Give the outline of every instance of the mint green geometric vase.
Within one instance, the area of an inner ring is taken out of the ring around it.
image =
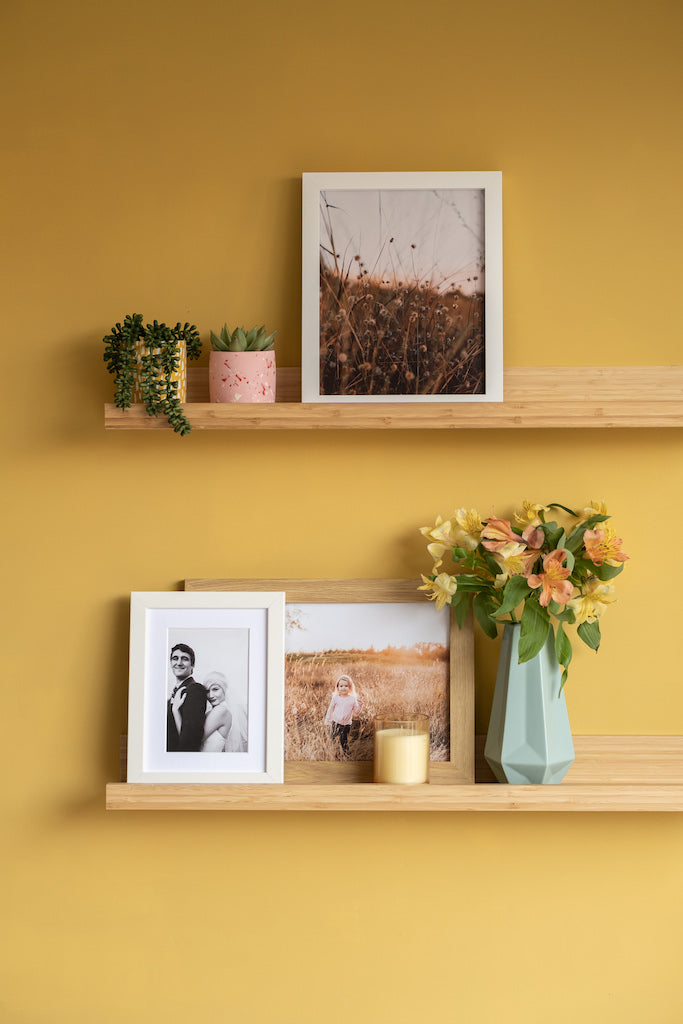
[[[560,692],[561,670],[556,658],[552,631],[545,646],[534,659],[523,664],[518,664],[518,647],[521,627],[519,623],[505,624],[485,751],[485,758],[499,782],[514,784],[556,784],[560,782],[574,761],[574,751],[564,692]]]

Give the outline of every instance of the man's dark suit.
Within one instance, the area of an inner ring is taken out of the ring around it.
[[[172,710],[170,699],[167,707],[167,751],[187,751],[198,752],[202,744],[207,697],[205,688],[190,676],[179,685],[174,692],[186,691],[186,699],[180,708],[181,728],[178,732]]]

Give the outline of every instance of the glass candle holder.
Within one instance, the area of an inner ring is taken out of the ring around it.
[[[380,783],[414,785],[428,783],[429,761],[429,720],[426,715],[411,713],[398,716],[377,716],[374,721],[374,783]]]

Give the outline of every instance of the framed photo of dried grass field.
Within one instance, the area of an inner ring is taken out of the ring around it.
[[[502,177],[500,172],[303,174],[302,325],[302,401],[307,402],[470,402],[503,401],[502,288]]]
[[[308,580],[186,579],[186,591],[281,591],[285,593],[285,782],[368,782],[372,780],[373,720],[376,715],[413,711],[427,714],[430,721],[430,781],[438,783],[472,783],[474,779],[474,683],[472,622],[459,631],[448,606],[440,613],[418,593],[416,580]],[[335,708],[344,704],[344,715],[335,714]]]

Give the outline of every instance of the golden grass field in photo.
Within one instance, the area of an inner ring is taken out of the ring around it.
[[[287,654],[285,685],[285,760],[290,761],[333,761],[342,758],[339,742],[330,738],[324,720],[338,677],[344,673],[353,679],[363,709],[354,719],[349,738],[348,758],[352,761],[371,761],[373,757],[373,720],[375,716],[397,714],[408,711],[426,714],[430,722],[430,761],[449,761],[449,652],[447,647],[430,643],[408,648],[390,648],[380,651],[341,651]]]
[[[320,371],[321,393],[327,395],[479,395],[485,391],[484,296],[478,292],[468,295],[456,289],[444,293],[428,283],[381,280],[365,276],[361,263],[356,280],[344,272],[320,268]]]

